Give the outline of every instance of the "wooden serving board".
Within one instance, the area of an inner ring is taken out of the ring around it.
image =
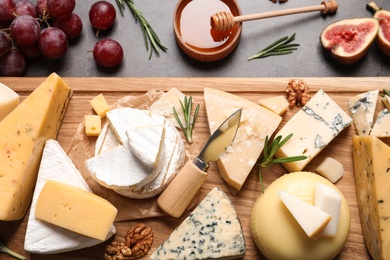
[[[83,119],[84,115],[91,112],[90,99],[102,92],[109,104],[126,95],[141,95],[152,89],[166,91],[174,86],[189,96],[193,96],[195,102],[201,105],[200,111],[196,124],[196,129],[200,142],[205,142],[210,135],[205,115],[203,93],[203,87],[215,88],[229,92],[255,102],[261,98],[265,98],[277,95],[283,95],[289,78],[64,78],[74,92],[57,139],[66,152],[79,124]],[[350,234],[344,248],[336,259],[370,259],[365,247],[362,235],[356,199],[352,158],[352,137],[356,130],[352,126],[345,130],[308,165],[305,170],[313,171],[326,156],[331,156],[344,164],[345,176],[335,184],[342,191],[348,202],[351,212],[351,221]],[[244,259],[265,259],[255,245],[251,237],[249,224],[252,207],[261,192],[257,168],[253,170],[242,189],[237,195],[233,196],[218,174],[216,165],[212,164],[209,171],[209,175],[201,189],[199,200],[203,198],[213,187],[217,186],[223,189],[233,202],[239,215],[243,227],[246,243],[246,253]],[[347,112],[346,101],[349,97],[365,91],[376,89],[390,88],[390,78],[377,78],[302,78],[309,86],[313,95],[319,88],[323,89]],[[23,249],[25,232],[28,216],[21,220],[10,222],[0,222],[0,236],[4,239],[7,246],[30,259],[103,259],[104,247],[108,242],[92,247],[71,252],[53,255],[31,255]],[[143,222],[154,229],[154,239],[153,246],[148,255],[149,256],[190,213],[186,212],[181,218],[175,219],[167,216],[115,223],[117,234],[112,240],[123,242],[127,230],[136,223]],[[23,99],[46,78],[12,78],[2,77],[0,82],[17,91]],[[274,180],[287,172],[281,165],[275,165],[263,171],[264,186],[267,187]],[[297,112],[298,107],[287,111],[283,116],[282,126]],[[377,113],[383,108],[383,104],[379,101],[377,107]],[[0,254],[0,259],[13,259],[4,254]]]

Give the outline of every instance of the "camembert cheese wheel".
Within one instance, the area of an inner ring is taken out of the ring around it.
[[[346,199],[336,186],[326,179],[319,175],[309,172],[294,172],[283,176],[272,183],[258,199],[255,204],[252,212],[250,226],[252,236],[257,246],[264,256],[270,259],[298,259],[302,260],[323,259],[333,259],[343,248],[349,233],[350,227],[350,211]],[[336,190],[342,199],[340,209],[337,235],[333,237],[320,237],[313,239],[308,236],[287,209],[279,197],[278,192],[283,190],[295,196],[308,203],[314,205],[315,189],[318,183],[324,184]]]

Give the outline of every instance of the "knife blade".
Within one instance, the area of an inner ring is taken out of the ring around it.
[[[208,174],[207,172],[210,162],[218,160],[218,158],[226,152],[226,150],[234,140],[239,126],[242,112],[242,108],[236,111],[223,122],[211,136],[198,156],[193,161],[189,160],[184,166],[159,197],[157,201],[160,208],[169,215],[177,218],[181,216],[192,200],[202,185]]]

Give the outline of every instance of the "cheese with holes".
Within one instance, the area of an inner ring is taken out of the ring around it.
[[[282,115],[285,111],[286,113],[288,106],[289,108],[289,104],[287,100],[284,96],[277,96],[268,98],[262,99],[261,98],[258,102],[260,105],[272,111],[277,114]]]
[[[171,234],[167,240],[160,245],[149,259],[231,259],[240,258],[244,256],[246,250],[244,236],[239,218],[232,203],[226,194],[218,188],[213,188],[198,206]]]
[[[386,108],[379,112],[379,113],[371,132],[370,131],[370,135],[376,136],[380,138],[386,137],[390,137],[390,113],[388,109]]]
[[[303,170],[306,165],[319,153],[343,130],[350,125],[352,121],[351,117],[347,114],[321,89],[310,99],[308,103],[299,110],[283,127],[275,136],[280,136],[285,137],[292,133],[293,135],[275,154],[276,158],[280,158],[303,155],[308,159],[282,164],[291,172]]]
[[[45,141],[48,139],[56,138],[68,105],[72,92],[69,87],[57,74],[53,73],[39,86],[5,118],[0,123],[0,196],[1,200],[0,207],[0,220],[17,220],[22,218],[25,214],[31,202],[33,191],[37,176],[40,161]]]
[[[85,131],[87,136],[98,136],[101,132],[101,117],[98,115],[86,115],[84,120],[85,122]]]
[[[268,259],[288,259],[292,260],[297,259],[303,260],[324,259],[333,259],[343,248],[349,236],[351,219],[349,207],[347,201],[339,189],[329,181],[323,177],[317,174],[309,172],[296,172],[286,174],[272,182],[259,197],[256,201],[251,213],[250,224],[250,231],[255,243],[264,256]],[[316,186],[319,182],[330,187],[336,191],[342,199],[339,218],[338,230],[336,236],[331,238],[321,236],[316,239],[309,238],[307,235],[287,209],[279,197],[278,192],[282,190],[312,205],[315,205],[315,196]]]
[[[325,212],[311,204],[308,203],[292,195],[285,191],[281,190],[278,193],[278,194],[283,203],[307,235],[309,237],[313,239],[317,239],[321,233],[331,220],[331,216]]]
[[[8,115],[12,110],[18,106],[19,102],[19,95],[16,93],[11,89],[5,85],[1,83],[0,84],[0,121]]]
[[[105,240],[113,224],[118,210],[108,201],[84,189],[65,183],[52,180],[47,180],[44,185],[39,195],[36,203],[35,214],[36,218],[86,236],[100,240]]]
[[[373,259],[390,259],[390,247],[388,246],[390,242],[390,223],[387,216],[390,216],[390,206],[387,205],[390,203],[388,183],[390,183],[390,147],[375,136],[353,136],[353,159],[355,178],[358,206],[361,224],[365,243],[368,250]]]
[[[373,124],[374,115],[379,93],[379,90],[374,90],[363,93],[357,95],[348,99],[347,104],[348,108],[353,119],[353,122],[355,126],[356,133],[359,135],[369,135]]]
[[[247,177],[256,163],[259,156],[263,149],[266,136],[271,136],[280,124],[281,120],[280,116],[260,106],[255,103],[232,94],[219,90],[208,88],[204,89],[205,106],[210,132],[213,133],[233,112],[242,107],[242,112],[240,124],[235,138],[231,146],[227,148],[226,153],[220,157],[217,163],[220,174],[224,181],[235,190],[239,191],[244,184]]]
[[[344,168],[342,164],[333,158],[331,157],[326,157],[317,167],[315,170],[318,173],[332,182],[332,183],[336,183],[344,174]]]
[[[99,95],[93,98],[90,102],[91,105],[96,114],[103,118],[106,116],[106,112],[109,111],[109,106],[106,100],[103,95],[104,94],[99,94]]]
[[[93,246],[103,242],[100,240],[88,237],[49,223],[36,219],[35,214],[36,202],[43,187],[47,180],[53,180],[72,185],[88,191],[91,191],[85,180],[57,141],[49,138],[45,145],[39,170],[38,176],[31,205],[28,219],[24,245],[25,250],[37,254],[52,254],[66,252]],[[113,224],[111,227],[105,239],[106,240],[117,232]]]

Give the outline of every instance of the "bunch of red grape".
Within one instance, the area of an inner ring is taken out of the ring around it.
[[[77,14],[73,12],[76,4],[75,0],[37,0],[36,5],[30,0],[0,0],[0,75],[7,76],[22,76],[26,67],[26,59],[42,55],[47,58],[52,59],[57,59],[64,56],[68,48],[68,41],[79,36],[82,30],[83,26],[81,19]]]

